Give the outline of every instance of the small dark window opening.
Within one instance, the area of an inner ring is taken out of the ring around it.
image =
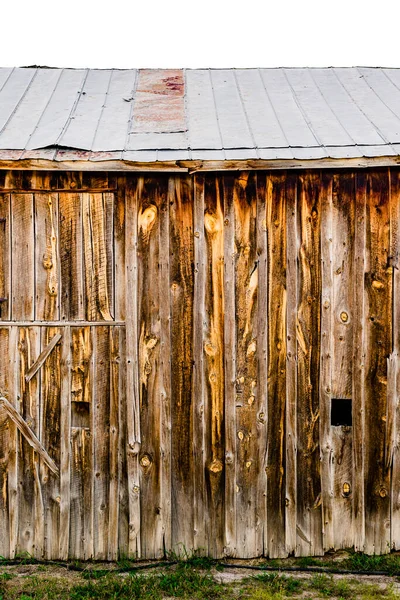
[[[352,400],[350,399],[332,398],[331,403],[331,426],[352,426]]]

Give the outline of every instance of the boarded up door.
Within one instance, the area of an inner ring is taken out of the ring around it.
[[[4,359],[0,373],[0,390],[6,399],[0,409],[0,473],[2,494],[0,498],[0,554],[11,557],[24,553],[40,558],[116,558],[120,521],[123,539],[127,525],[119,515],[122,472],[125,463],[118,458],[124,453],[125,413],[125,332],[123,295],[116,293],[116,286],[123,293],[124,259],[123,213],[118,199],[108,190],[95,192],[83,191],[4,193],[0,196],[1,290],[0,354]],[[51,460],[56,468],[48,468]]]

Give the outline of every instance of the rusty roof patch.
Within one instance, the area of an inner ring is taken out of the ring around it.
[[[173,133],[186,131],[184,96],[185,92],[184,75],[182,70],[140,70],[134,101],[132,133]]]

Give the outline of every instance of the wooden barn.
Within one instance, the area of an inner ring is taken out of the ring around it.
[[[23,553],[46,559],[159,558],[171,552],[195,552],[215,557],[302,556],[351,547],[373,555],[400,548],[400,424],[398,359],[400,338],[400,69],[92,70],[21,68],[0,71],[0,556],[14,557]]]

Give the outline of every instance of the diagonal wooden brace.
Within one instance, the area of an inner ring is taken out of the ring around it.
[[[0,409],[3,408],[9,417],[29,444],[39,455],[44,461],[52,472],[59,476],[59,470],[57,466],[49,455],[44,447],[31,429],[12,404],[4,397],[0,395]]]
[[[62,338],[62,334],[58,333],[53,337],[48,345],[44,349],[35,362],[30,368],[25,376],[25,381],[29,382],[42,366],[56,345],[60,340]]]

